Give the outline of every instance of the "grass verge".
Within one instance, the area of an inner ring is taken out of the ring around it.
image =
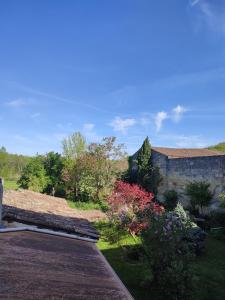
[[[9,190],[9,189],[13,190],[17,190],[19,187],[19,186],[15,180],[4,180],[4,189]]]
[[[67,200],[67,202],[70,208],[72,208],[82,210],[92,210],[94,209],[101,210],[101,208],[100,204],[92,202],[86,202],[76,201],[76,202],[69,200]]]

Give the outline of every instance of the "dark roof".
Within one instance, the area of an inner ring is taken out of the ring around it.
[[[203,148],[185,149],[177,148],[156,147],[155,147],[152,147],[153,150],[160,153],[165,155],[169,157],[167,158],[182,158],[201,157],[218,156],[222,156],[225,155],[225,153],[220,151],[215,150],[211,150]]]
[[[20,222],[31,223],[35,225],[40,225],[44,227],[61,230],[72,233],[75,233],[85,237],[98,238],[98,233],[91,224],[90,221],[94,221],[104,217],[103,213],[99,211],[87,212],[82,212],[69,207],[65,199],[53,197],[26,190],[20,190],[18,191],[6,191],[4,194],[3,207],[4,217],[12,219]]]
[[[95,243],[44,234],[20,231],[22,232],[0,233],[0,259],[1,263],[0,270],[0,299],[32,300],[59,299],[69,300],[76,299],[132,299],[129,293],[97,248]]]

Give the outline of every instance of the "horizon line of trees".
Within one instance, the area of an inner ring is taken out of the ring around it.
[[[27,189],[60,197],[65,197],[74,201],[89,201],[100,202],[105,200],[112,191],[115,181],[119,179],[132,184],[137,184],[147,191],[152,193],[157,197],[157,189],[162,179],[159,172],[159,169],[152,166],[151,157],[151,145],[147,136],[139,150],[136,157],[130,156],[129,158],[125,152],[123,144],[116,144],[116,137],[109,137],[103,138],[101,142],[88,144],[84,136],[79,132],[75,132],[62,141],[62,154],[53,151],[49,152],[44,155],[37,155],[33,157],[29,157],[20,155],[9,154],[4,147],[0,148],[0,175],[8,179],[12,179],[16,180],[21,188]],[[1,159],[1,156],[8,159]],[[5,161],[5,170],[3,165]]]
[[[79,131],[62,140],[62,147],[63,151],[62,155],[54,152],[50,152],[44,155],[37,155],[31,158],[29,162],[24,168],[18,181],[20,188],[28,189],[56,196],[65,197],[74,201],[90,201],[99,202],[104,201],[113,188],[114,183],[118,177],[122,176],[127,167],[126,153],[122,144],[116,144],[116,137],[104,137],[100,143],[87,143],[85,137]]]

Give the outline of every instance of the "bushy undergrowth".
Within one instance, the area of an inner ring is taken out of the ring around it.
[[[67,200],[69,207],[82,210],[91,210],[95,209],[105,211],[107,211],[108,207],[107,203],[103,203],[89,202],[75,201]]]
[[[165,200],[163,204],[164,204],[164,206],[167,210],[171,210],[175,209],[176,205],[177,207],[178,201],[178,193],[174,190],[169,190],[165,192],[164,195]]]

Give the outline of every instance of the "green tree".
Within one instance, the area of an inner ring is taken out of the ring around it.
[[[76,132],[71,135],[63,140],[62,143],[63,150],[63,154],[66,158],[75,159],[85,151],[87,146],[86,143],[86,141],[83,135],[79,132]]]
[[[18,180],[18,184],[19,184],[21,188],[28,189],[38,192],[43,192],[46,187],[47,187],[49,180],[49,178],[47,177],[45,169],[44,170],[43,157],[41,156],[37,156],[33,158],[30,161],[23,170],[20,179]]]
[[[107,137],[102,139],[102,143],[94,143],[89,146],[89,154],[92,161],[91,166],[91,172],[93,179],[94,201],[101,201],[101,198],[105,199],[105,198],[110,192],[113,187],[113,185],[120,172],[118,171],[117,164],[114,162],[124,159],[125,155],[122,144],[116,145],[116,137]]]
[[[59,195],[61,196],[63,194],[62,181],[63,160],[61,155],[58,153],[52,152],[48,152],[45,156],[43,160],[44,167],[46,174],[48,178],[48,184],[45,189],[45,192],[49,194],[55,195]]]
[[[137,163],[137,173],[136,171],[137,184],[141,185],[143,188],[150,192],[153,192],[156,196],[157,194],[157,190],[158,186],[161,181],[161,177],[159,168],[157,167],[153,167],[151,157],[151,146],[148,137],[144,140],[142,146],[138,152],[136,163]]]
[[[92,169],[91,164],[90,157],[85,151],[84,153],[80,155],[75,159],[68,159],[70,158],[65,159],[64,163],[63,174],[63,179],[65,183],[66,191],[69,198],[75,201],[85,200],[89,200],[90,196],[91,182],[92,177],[91,170]]]
[[[149,174],[150,168],[149,164],[151,155],[151,146],[148,137],[144,140],[144,141],[138,153],[136,163],[137,161],[137,183],[147,190],[150,190],[149,181]]]

